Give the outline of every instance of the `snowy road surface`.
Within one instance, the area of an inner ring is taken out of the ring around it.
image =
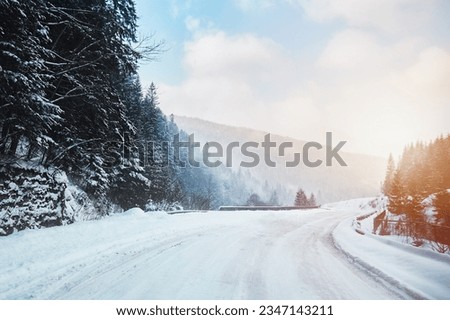
[[[304,211],[274,212],[219,212],[170,215],[159,213],[141,213],[137,212],[110,217],[99,221],[80,222],[69,226],[41,230],[20,232],[0,239],[0,298],[5,299],[206,299],[397,299],[412,297],[397,286],[379,279],[359,266],[352,264],[351,259],[334,246],[332,232],[339,223],[355,213],[322,209]]]

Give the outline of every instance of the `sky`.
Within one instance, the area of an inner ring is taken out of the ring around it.
[[[324,143],[326,131],[331,131],[335,140],[347,140],[344,150],[387,157],[390,152],[398,156],[406,144],[419,140],[427,142],[450,131],[450,0],[238,0],[220,1],[198,0],[136,0],[140,37],[152,36],[154,41],[164,41],[164,51],[152,62],[141,63],[139,72],[144,89],[153,81],[158,88],[160,107],[165,113],[195,117],[226,124],[258,129],[299,139]]]

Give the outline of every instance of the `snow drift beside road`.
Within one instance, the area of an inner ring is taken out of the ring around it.
[[[377,277],[403,288],[414,297],[432,299],[450,299],[450,256],[428,250],[414,247],[410,245],[391,240],[385,237],[375,235],[365,232],[356,232],[354,217],[341,222],[332,233],[338,247],[345,251],[354,262],[373,273]],[[353,212],[357,215],[371,212],[370,206],[366,206],[368,202],[375,203],[369,199],[356,199],[349,202],[343,202],[330,205],[329,208],[345,212]]]

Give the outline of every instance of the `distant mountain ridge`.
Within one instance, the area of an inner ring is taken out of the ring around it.
[[[318,196],[320,203],[377,195],[380,191],[380,184],[384,177],[386,165],[386,159],[374,156],[345,152],[345,145],[339,153],[348,166],[344,167],[334,162],[332,166],[328,167],[323,162],[321,166],[314,168],[307,167],[302,163],[292,168],[287,168],[284,162],[294,160],[294,153],[302,153],[303,145],[307,142],[300,140],[271,133],[271,141],[277,142],[277,147],[283,142],[292,142],[293,148],[285,149],[284,157],[278,156],[275,148],[271,154],[271,158],[276,164],[275,168],[267,166],[264,162],[264,155],[261,143],[268,132],[241,127],[230,126],[196,118],[181,116],[175,116],[175,121],[180,128],[189,134],[194,134],[196,141],[200,142],[202,147],[206,142],[214,141],[218,142],[223,146],[225,155],[225,147],[231,142],[237,142],[241,143],[252,141],[259,143],[259,148],[251,150],[260,156],[260,164],[253,168],[247,168],[239,167],[239,161],[249,161],[249,158],[242,155],[234,149],[232,160],[233,165],[231,170],[236,173],[244,172],[252,178],[252,184],[259,181],[256,185],[245,185],[246,189],[264,194],[269,191],[263,188],[269,186],[278,190],[283,204],[291,204],[296,190],[300,187],[309,192],[313,192]],[[324,149],[320,150],[311,149],[310,160],[325,159]],[[325,143],[325,133],[322,141],[317,141],[321,144]],[[333,141],[334,145],[339,141]],[[221,160],[225,161],[225,156]]]

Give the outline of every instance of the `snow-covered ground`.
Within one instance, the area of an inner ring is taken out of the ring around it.
[[[450,262],[392,247],[354,232],[351,226],[352,217],[361,212],[330,207],[304,211],[272,212],[216,212],[169,215],[162,213],[145,213],[138,209],[96,221],[84,221],[68,226],[19,232],[0,239],[0,298],[5,299],[389,299],[425,297],[434,298],[450,298]],[[397,249],[404,257],[411,256],[408,268],[391,257]],[[333,234],[344,251],[337,249],[334,243]],[[357,254],[359,263],[351,262]]]

